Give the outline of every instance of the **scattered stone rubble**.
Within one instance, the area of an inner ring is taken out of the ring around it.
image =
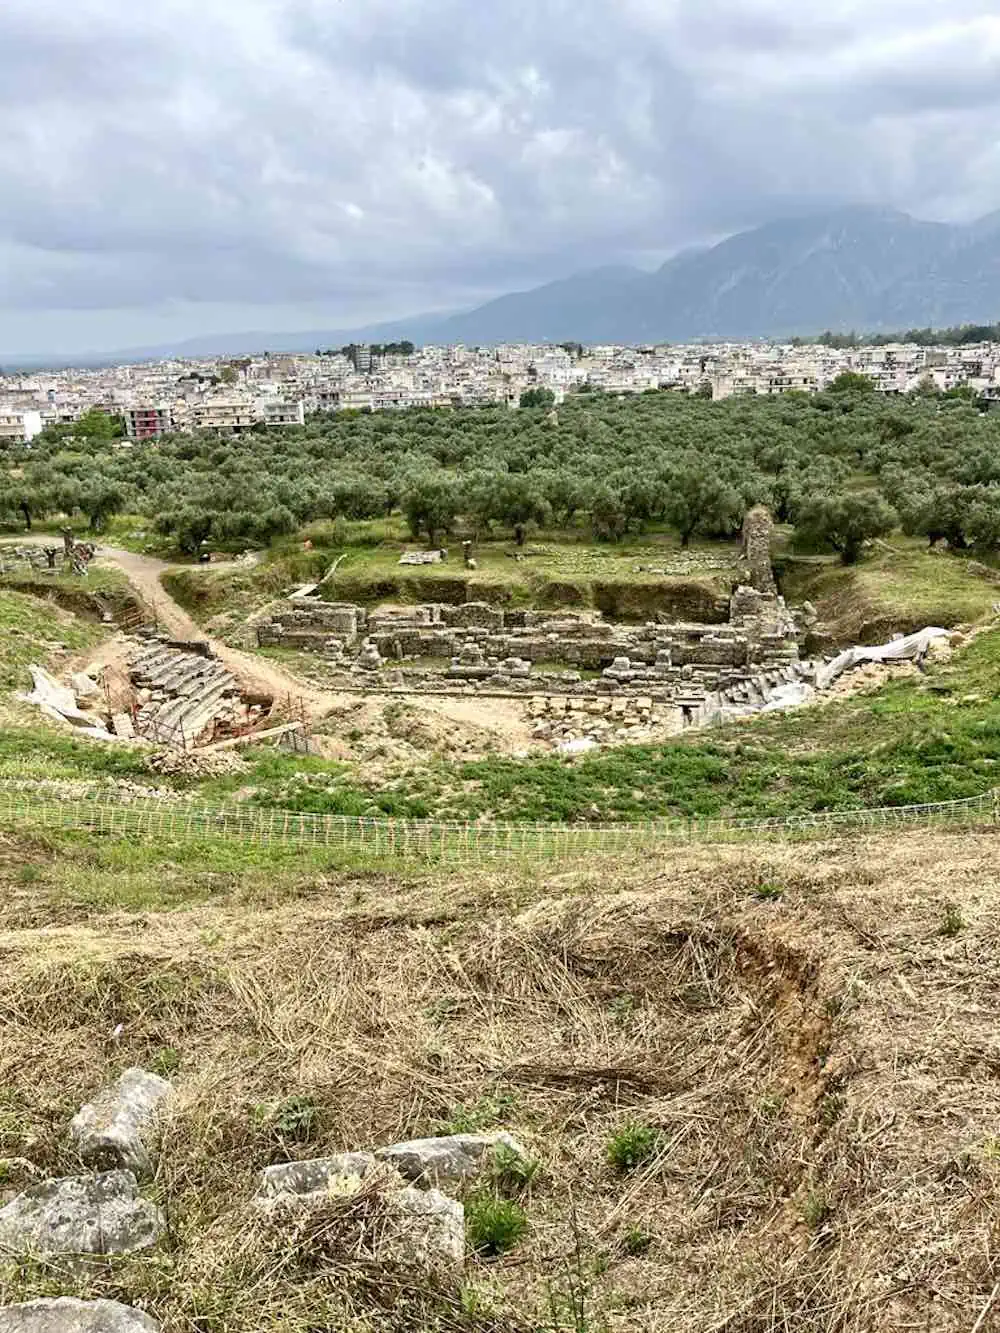
[[[196,777],[215,777],[243,773],[249,771],[249,764],[234,750],[217,750],[195,749],[191,750],[165,749],[150,756],[149,765],[155,772],[166,775],[180,775]]]
[[[463,1203],[443,1192],[441,1186],[467,1184],[486,1169],[497,1148],[525,1158],[525,1148],[508,1132],[462,1134],[397,1143],[371,1152],[346,1152],[328,1158],[282,1163],[263,1168],[253,1204],[260,1219],[283,1234],[283,1243],[295,1243],[297,1227],[308,1226],[310,1217],[340,1203],[376,1202],[380,1225],[358,1236],[359,1251],[366,1259],[458,1277],[464,1264],[465,1232]],[[69,1130],[82,1162],[95,1167],[93,1173],[34,1182],[0,1208],[0,1264],[64,1255],[78,1265],[91,1256],[127,1254],[157,1245],[165,1231],[165,1216],[155,1204],[141,1195],[139,1179],[148,1180],[154,1169],[162,1117],[173,1091],[170,1083],[143,1069],[128,1069],[76,1114]],[[0,1333],[159,1333],[159,1326],[145,1313],[110,1301],[84,1301],[63,1297],[0,1308]]]
[[[504,1131],[488,1134],[463,1134],[399,1143],[371,1152],[347,1152],[327,1158],[284,1163],[263,1169],[256,1198],[257,1208],[271,1219],[295,1219],[329,1204],[331,1198],[349,1199],[367,1191],[378,1194],[383,1204],[383,1223],[372,1256],[373,1260],[448,1271],[460,1270],[464,1259],[464,1205],[440,1191],[439,1185],[463,1185],[485,1170],[493,1151],[501,1147],[523,1158],[526,1154],[520,1142]]]
[[[172,1091],[169,1083],[146,1071],[130,1068],[75,1116],[69,1133],[82,1162],[95,1168],[91,1174],[43,1180],[28,1187],[0,1209],[0,1260],[61,1255],[96,1255],[128,1253],[157,1244],[165,1225],[162,1211],[140,1194],[138,1177],[151,1175],[161,1113]]]
[[[399,564],[409,566],[422,566],[435,564],[443,562],[447,556],[447,552],[438,548],[438,550],[405,552],[399,559]]]

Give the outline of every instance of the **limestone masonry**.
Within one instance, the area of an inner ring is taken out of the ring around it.
[[[258,644],[318,653],[330,664],[329,687],[342,686],[572,695],[640,694],[675,709],[677,727],[706,721],[721,708],[765,705],[770,691],[803,680],[812,671],[799,657],[799,628],[777,591],[770,556],[772,521],[766,508],[750,511],[744,527],[741,580],[729,599],[728,622],[717,624],[654,621],[639,625],[606,622],[599,612],[511,610],[483,602],[384,607],[369,611],[357,604],[322,601],[311,595],[294,595],[273,608],[270,619],[257,626]]]

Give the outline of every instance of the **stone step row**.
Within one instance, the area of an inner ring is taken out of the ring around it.
[[[159,642],[140,651],[131,664],[130,672],[133,684],[148,693],[146,703],[139,709],[139,730],[160,740],[193,742],[219,717],[228,711],[230,699],[239,694],[238,682],[221,662],[213,657],[181,649],[169,644]]]

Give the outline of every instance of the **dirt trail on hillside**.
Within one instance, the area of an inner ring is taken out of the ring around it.
[[[307,685],[276,664],[234,648],[208,635],[166,590],[160,577],[171,569],[184,568],[155,558],[116,548],[101,546],[97,558],[119,568],[149,607],[155,611],[159,624],[173,637],[180,639],[207,640],[213,651],[244,686],[254,692],[273,695],[276,702],[288,696],[300,701],[312,714],[321,715],[330,710],[332,697]]]

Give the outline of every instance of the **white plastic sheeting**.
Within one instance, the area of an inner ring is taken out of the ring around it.
[[[42,712],[52,720],[70,723],[84,735],[103,740],[114,740],[119,739],[104,728],[95,715],[79,709],[74,691],[68,687],[60,684],[45,669],[32,664],[29,668],[34,686],[31,694],[20,696],[23,700],[40,708]]]
[[[827,689],[840,675],[858,665],[872,662],[921,661],[926,657],[930,644],[936,639],[950,636],[950,631],[937,627],[929,627],[915,633],[876,647],[855,647],[844,651],[829,663],[817,669],[816,680],[817,689]]]

